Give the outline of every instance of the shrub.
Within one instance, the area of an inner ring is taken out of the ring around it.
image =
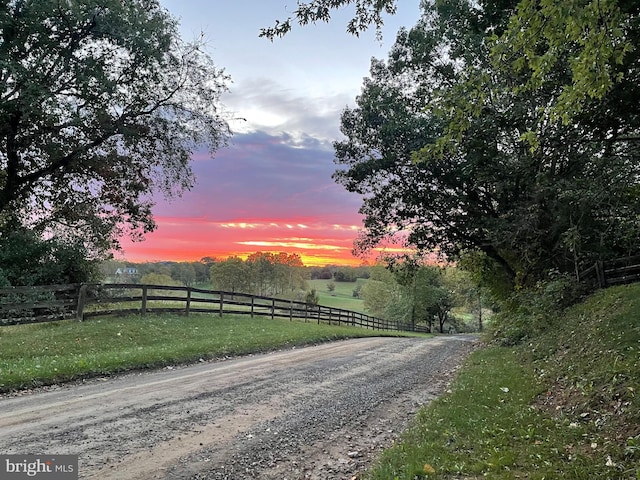
[[[308,305],[317,305],[319,301],[319,297],[315,289],[312,289],[306,293],[304,302],[305,301]]]
[[[98,262],[90,259],[85,246],[79,243],[67,242],[61,239],[55,238],[46,239],[31,230],[22,228],[17,230],[5,231],[0,232],[0,284],[21,285],[40,285],[77,283],[88,282],[98,277]]]
[[[490,333],[495,340],[504,345],[515,345],[537,336],[552,326],[562,311],[579,301],[585,293],[582,287],[573,277],[553,271],[549,273],[547,280],[538,282],[533,288],[520,290],[514,293],[500,305],[500,310],[493,318]]]

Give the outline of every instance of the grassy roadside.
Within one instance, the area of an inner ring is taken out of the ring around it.
[[[187,317],[176,315],[152,316],[118,318],[103,318],[80,323],[72,321],[1,327],[0,332],[0,392],[49,384],[83,377],[107,374],[134,369],[149,368],[213,358],[219,358],[348,338],[385,335],[394,335],[394,332],[381,332],[345,326],[332,326],[278,319],[252,318],[237,316],[191,315]]]
[[[555,479],[640,479],[640,285],[603,290],[558,318],[553,328],[527,344],[516,348],[487,347],[472,354],[448,393],[421,411],[413,425],[398,444],[386,451],[366,478],[378,480],[409,480],[433,478]]]

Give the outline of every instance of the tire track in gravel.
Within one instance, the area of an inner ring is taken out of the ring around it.
[[[80,478],[115,479],[281,479],[327,480],[351,478],[364,469],[382,448],[389,445],[421,406],[442,392],[461,361],[474,345],[474,336],[453,336],[428,339],[388,337],[357,339],[228,360],[133,374],[40,390],[0,399],[0,452],[7,454],[76,454],[80,456]]]

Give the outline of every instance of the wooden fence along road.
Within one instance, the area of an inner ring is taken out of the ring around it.
[[[221,316],[229,314],[285,318],[337,325],[346,325],[379,330],[429,332],[426,326],[385,320],[354,311],[276,298],[240,293],[200,289],[190,287],[131,284],[74,284],[66,285],[0,288],[0,325],[43,322],[74,318],[80,321],[97,316],[158,313],[208,313]]]
[[[640,280],[640,256],[633,256],[604,262],[600,260],[580,274],[578,280],[582,282],[586,282],[591,284],[595,287],[604,288],[611,286],[639,282]]]

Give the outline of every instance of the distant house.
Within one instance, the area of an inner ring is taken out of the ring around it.
[[[133,267],[127,267],[123,268],[118,268],[115,273],[116,276],[134,276],[138,275],[138,269]]]

